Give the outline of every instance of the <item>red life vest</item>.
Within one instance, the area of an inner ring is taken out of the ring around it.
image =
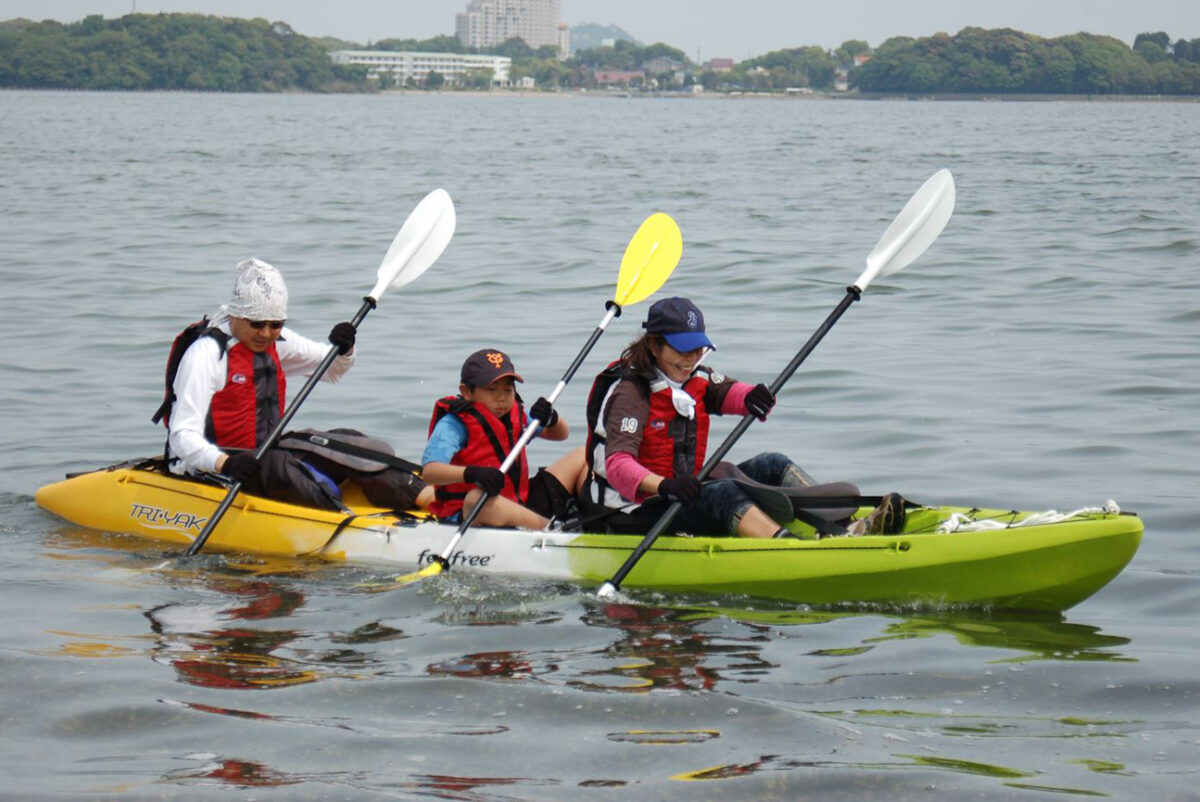
[[[223,449],[235,448],[254,449],[262,443],[282,417],[286,395],[286,379],[274,343],[264,352],[256,353],[241,343],[235,343],[226,354],[227,366],[226,385],[212,397],[205,428],[206,439]]]
[[[522,434],[525,415],[519,398],[503,421],[484,406],[453,396],[440,399],[435,404],[429,428],[430,435],[438,421],[446,414],[453,414],[466,426],[468,443],[452,457],[451,464],[459,466],[479,466],[499,468]],[[447,518],[461,512],[466,494],[477,486],[472,483],[460,482],[437,487],[435,500],[429,505],[429,511],[438,518]],[[500,495],[517,503],[523,503],[528,497],[529,486],[528,463],[523,450],[507,473],[507,479]]]
[[[164,400],[151,419],[154,424],[162,420],[165,427],[169,429],[169,415],[177,398],[174,390],[174,383],[180,362],[189,347],[198,339],[205,336],[213,338],[218,344],[221,355],[225,353],[230,336],[221,330],[210,326],[209,318],[205,316],[199,321],[188,325],[176,336],[169,351],[165,374]]]
[[[678,414],[673,404],[671,386],[660,380],[653,381],[647,376],[622,368],[619,362],[614,362],[598,375],[589,394],[587,413],[589,429],[586,456],[594,477],[603,481],[605,436],[600,434],[609,390],[621,379],[636,383],[649,400],[649,412],[636,460],[654,473],[664,477],[671,477],[685,473],[695,475],[703,464],[706,452],[710,418],[705,402],[705,396],[709,386],[708,369],[701,367],[683,384],[683,390],[695,399],[694,418],[690,420]]]
[[[650,394],[650,411],[637,458],[639,463],[659,476],[670,477],[683,474],[695,475],[702,466],[706,452],[709,423],[709,413],[703,402],[709,384],[707,374],[696,373],[683,384],[682,389],[695,400],[694,418],[690,420],[678,414],[673,404],[671,387],[664,383]]]

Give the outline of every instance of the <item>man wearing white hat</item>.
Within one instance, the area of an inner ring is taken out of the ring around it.
[[[283,449],[270,449],[260,462],[253,453],[280,421],[285,408],[287,376],[310,376],[325,358],[329,346],[307,338],[286,327],[288,292],[279,270],[254,257],[240,263],[232,294],[210,323],[181,356],[171,387],[174,393],[164,406],[167,413],[169,469],[175,474],[222,473],[242,483],[247,492],[292,502],[324,507],[339,507],[338,476],[328,477],[312,463],[328,468],[326,463]],[[327,339],[339,352],[321,380],[335,383],[354,363],[355,327],[347,321],[334,325]],[[394,488],[402,491],[394,507],[410,506],[425,484],[389,467]]]

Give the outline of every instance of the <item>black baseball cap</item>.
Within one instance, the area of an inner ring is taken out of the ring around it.
[[[706,334],[703,314],[688,298],[672,297],[657,302],[650,307],[647,318],[643,325],[647,332],[661,334],[669,345],[678,352],[685,353],[704,347],[715,350],[715,346]]]
[[[462,382],[474,387],[485,387],[500,378],[511,376],[517,381],[523,382],[523,378],[516,372],[512,362],[508,355],[497,349],[481,349],[468,357],[462,365],[460,377]]]

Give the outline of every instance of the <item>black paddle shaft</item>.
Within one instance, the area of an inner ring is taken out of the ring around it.
[[[588,356],[596,343],[603,334],[610,319],[606,316],[603,325],[597,326],[585,344],[580,350],[572,363],[564,373],[560,380],[562,385],[569,383]],[[612,311],[612,318],[620,317],[623,311],[621,305],[610,299],[606,304],[606,310]]]
[[[842,300],[784,369],[769,386],[772,395],[776,395],[854,301],[860,300],[862,290],[852,285]],[[683,507],[683,502],[673,501],[656,523],[606,585],[616,590],[641,558],[653,545],[659,536],[667,529]],[[703,481],[726,455],[754,421],[755,417],[751,414],[746,414],[708,459],[697,475],[697,479]]]
[[[337,347],[331,347],[322,361],[284,412],[280,420],[255,452],[256,459],[261,459],[269,449],[273,447],[298,410],[300,406],[327,371],[338,354]],[[225,497],[213,513],[204,529],[184,553],[186,557],[194,556],[201,550],[242,488],[242,483],[235,481],[230,487]],[[368,296],[350,323],[356,330],[369,311],[376,306],[376,300]]]

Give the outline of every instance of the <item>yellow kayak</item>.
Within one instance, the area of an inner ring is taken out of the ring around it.
[[[868,604],[1065,610],[1097,592],[1128,564],[1140,544],[1144,526],[1138,516],[1113,509],[1087,509],[1064,514],[947,507],[920,507],[910,511],[902,534],[814,539],[803,523],[791,524],[801,539],[757,540],[721,537],[663,536],[622,583],[625,590],[652,589],[665,592],[735,594],[815,605]],[[406,572],[426,565],[447,546],[457,528],[420,514],[369,507],[354,488],[347,488],[348,513],[308,508],[240,494],[207,542],[205,550],[268,555],[307,556],[327,560],[391,566]],[[196,538],[227,491],[222,485],[169,475],[147,459],[80,474],[38,489],[35,500],[42,508],[73,523],[103,531],[124,533],[185,547]],[[450,569],[569,581],[595,587],[611,577],[639,543],[638,536],[479,528],[469,529],[450,561]]]

